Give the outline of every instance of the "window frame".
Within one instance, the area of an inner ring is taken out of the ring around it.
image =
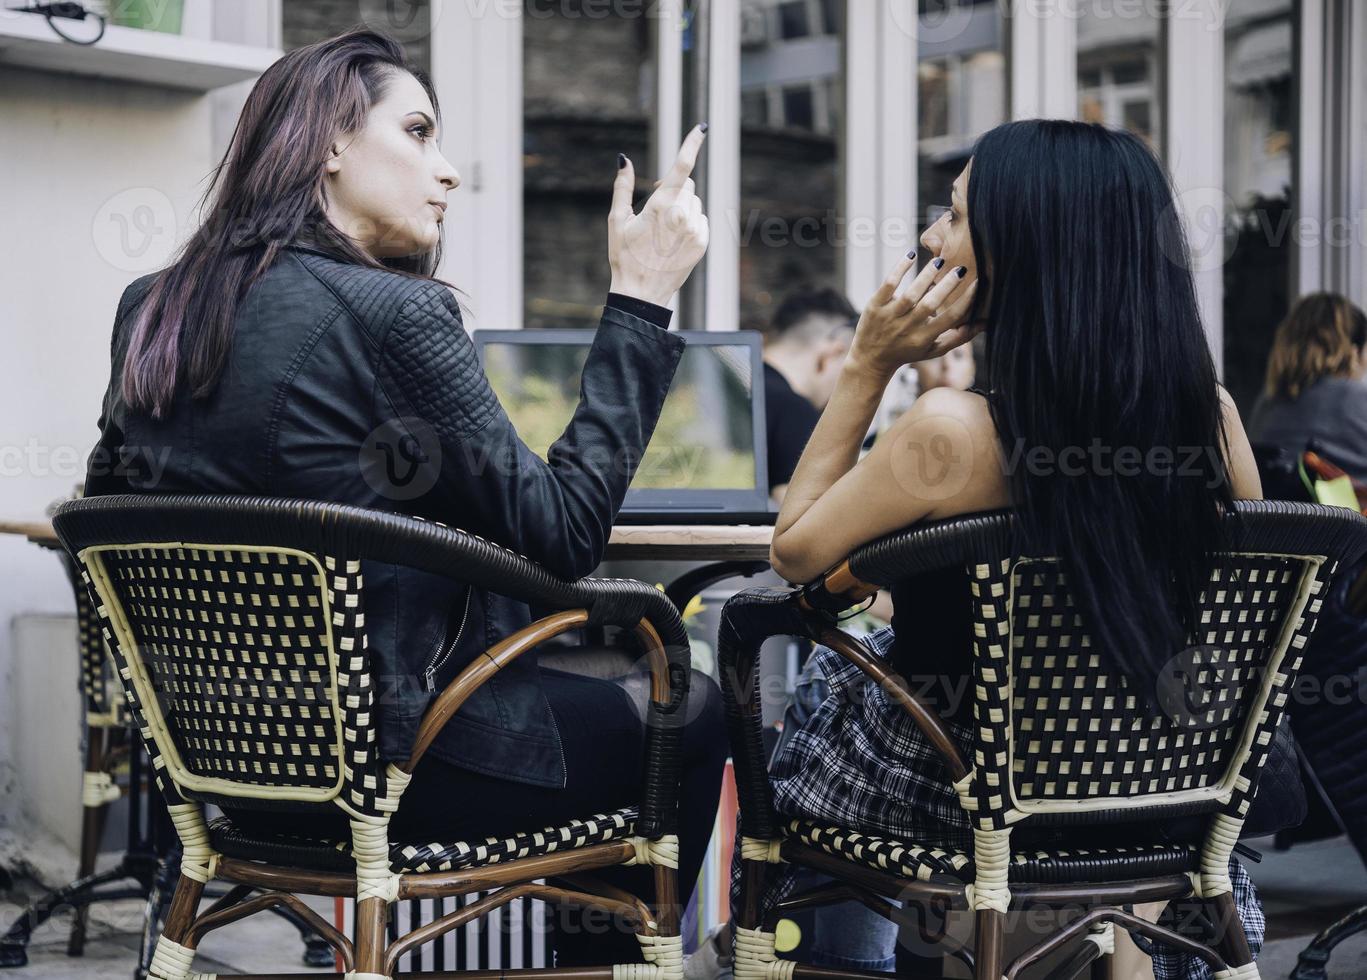
[[[444,146],[465,180],[461,194],[453,195],[449,226],[463,231],[449,237],[441,274],[459,285],[477,284],[471,326],[522,326],[522,44],[520,4],[494,5],[495,16],[475,16],[470,5],[448,5],[432,27],[433,80],[446,111]],[[916,243],[918,117],[916,20],[909,26],[884,3],[854,9],[844,0],[845,133],[840,146],[838,195],[848,238],[841,256],[845,289],[856,306],[862,305],[891,266]],[[1195,4],[1181,16],[1164,19],[1160,44],[1161,144],[1189,224],[1194,210],[1223,222],[1223,33],[1218,4]],[[693,0],[691,8],[706,35],[709,74],[704,88],[709,135],[699,182],[714,231],[709,252],[698,272],[702,325],[712,330],[736,330],[739,318],[740,100],[741,11],[739,3]],[[1005,14],[1007,102],[1010,119],[1078,117],[1077,20],[1061,9],[1021,3]],[[1351,213],[1367,204],[1367,178],[1356,176],[1331,200],[1325,191],[1367,157],[1365,127],[1334,143],[1331,124],[1364,119],[1367,108],[1342,96],[1338,118],[1330,120],[1318,105],[1329,85],[1346,92],[1349,78],[1306,78],[1297,70],[1297,141],[1293,202],[1297,219]],[[652,2],[657,117],[652,161],[657,172],[668,166],[684,130],[683,0]],[[1293,251],[1293,293],[1332,285],[1365,302],[1367,247],[1356,241],[1336,255],[1297,244]],[[1223,287],[1219,254],[1197,258],[1194,270],[1201,310],[1217,365],[1221,363]],[[1297,56],[1304,67],[1329,49],[1327,25],[1337,25],[1334,0],[1300,0],[1296,17]],[[1367,73],[1367,14],[1356,14],[1343,55],[1357,82]],[[813,1],[810,14],[825,23],[825,8]]]

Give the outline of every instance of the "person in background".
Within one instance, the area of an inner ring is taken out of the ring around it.
[[[781,504],[789,481],[807,441],[831,395],[850,346],[858,314],[845,296],[833,288],[807,286],[790,293],[781,303],[764,333],[764,371],[769,489],[775,504]]]
[[[913,365],[918,381],[918,394],[937,388],[951,388],[962,391],[970,390],[976,379],[976,364],[974,344],[970,343],[956,348],[941,356]]]
[[[955,349],[942,356],[922,363],[903,365],[895,372],[882,398],[861,448],[861,452],[867,452],[882,433],[888,431],[897,420],[908,411],[921,394],[934,388],[951,388],[957,390],[969,390],[977,382],[978,360],[984,349],[984,339],[980,336],[967,345]],[[875,612],[880,607],[876,602],[869,612]]]
[[[1254,406],[1248,432],[1253,442],[1280,446],[1299,457],[1313,440],[1319,452],[1358,481],[1367,481],[1367,355],[1367,314],[1343,296],[1331,293],[1316,293],[1300,298],[1277,329],[1268,362],[1265,390]]]

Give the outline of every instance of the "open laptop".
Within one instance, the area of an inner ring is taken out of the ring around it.
[[[722,332],[678,331],[687,344],[658,423],[617,519],[623,524],[772,524],[775,518],[768,496],[765,413],[760,334],[753,331]],[[595,331],[576,329],[528,329],[524,330],[477,330],[473,334],[486,375],[523,441],[543,458],[570,420],[578,402],[582,371]]]

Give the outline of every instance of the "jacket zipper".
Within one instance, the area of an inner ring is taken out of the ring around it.
[[[472,588],[467,586],[461,619],[454,637],[450,639],[449,643],[444,640],[438,647],[437,651],[428,665],[425,672],[427,692],[435,692],[435,675],[443,667],[455,650],[462,635],[468,617]],[[450,616],[448,615],[446,625],[448,636],[449,630]]]
[[[549,715],[555,736],[556,746],[556,752],[560,766],[562,787],[567,781],[567,770],[563,750],[563,744],[557,722],[555,716],[554,710],[547,703],[547,714]]]

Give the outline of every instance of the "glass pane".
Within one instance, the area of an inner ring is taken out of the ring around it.
[[[806,37],[810,32],[808,25],[808,10],[805,0],[789,0],[780,4],[779,9],[780,33],[783,40],[788,40]]]
[[[922,228],[932,223],[932,209],[948,205],[951,186],[967,162],[977,137],[1007,119],[1005,42],[1007,25],[1000,12],[1002,5],[961,3],[967,16],[961,29],[936,31],[923,30],[918,44],[918,212]],[[927,24],[945,23],[944,1],[923,4]]]
[[[606,222],[618,151],[630,155],[641,183],[652,173],[651,145],[654,108],[653,3],[649,0],[623,0],[593,6],[594,16],[558,0],[525,0],[523,23],[524,327],[594,327],[609,284]]]
[[[402,43],[408,60],[417,67],[430,74],[430,45],[431,17],[430,0],[334,0],[322,4],[315,0],[282,0],[282,36],[284,50],[290,50],[333,37],[357,25],[365,25],[389,34]]]
[[[1225,85],[1224,180],[1227,209],[1223,316],[1225,383],[1247,420],[1263,383],[1265,365],[1275,329],[1288,310],[1292,248],[1291,219],[1292,164],[1296,138],[1292,97],[1293,0],[1260,0],[1230,6],[1225,17]]]
[[[810,286],[843,286],[839,252],[839,159],[844,127],[843,28],[844,0],[742,0],[741,79],[742,94],[740,256],[740,323],[749,327],[763,326],[789,290]]]
[[[1161,21],[1154,4],[1078,4],[1077,37],[1078,119],[1130,130],[1145,138],[1156,151],[1162,153],[1161,58]]]

